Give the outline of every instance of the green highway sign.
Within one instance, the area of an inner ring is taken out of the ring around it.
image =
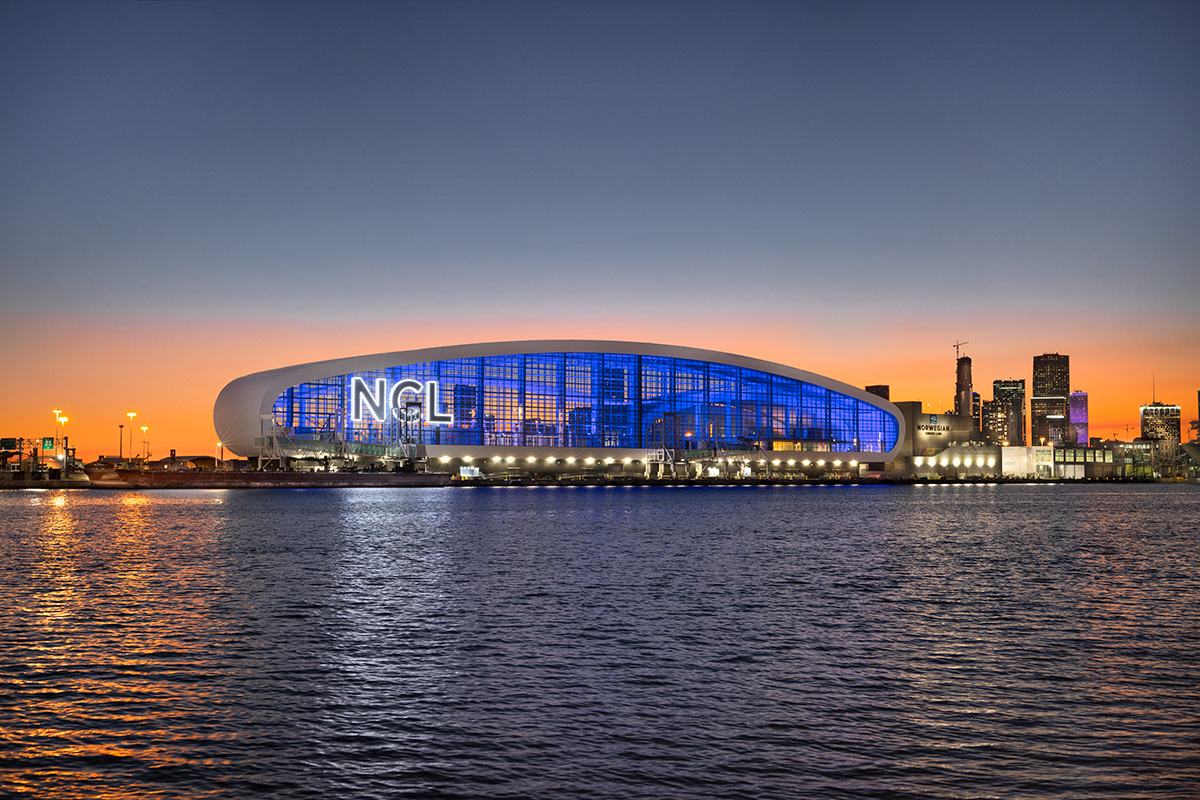
[[[12,450],[16,448],[17,444],[17,439],[15,438],[0,438],[0,449],[7,450]]]
[[[42,450],[54,450],[54,437],[42,437]]]

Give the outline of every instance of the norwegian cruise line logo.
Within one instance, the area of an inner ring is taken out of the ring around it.
[[[399,417],[404,415],[409,407],[404,399],[407,392],[425,400],[421,403],[421,417],[426,423],[434,425],[452,425],[454,421],[453,413],[441,411],[439,381],[428,381],[422,383],[413,379],[399,380],[389,388],[385,379],[379,378],[374,381],[374,390],[363,377],[355,376],[351,382],[350,405],[350,419],[356,422],[363,421],[368,416],[381,423],[394,415]]]

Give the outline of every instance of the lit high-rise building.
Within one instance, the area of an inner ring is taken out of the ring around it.
[[[1164,443],[1178,444],[1181,440],[1181,406],[1164,404],[1160,402],[1155,402],[1140,407],[1141,433],[1141,438],[1157,440]]]
[[[1033,381],[1031,401],[1031,429],[1033,444],[1041,444],[1043,440],[1050,441],[1056,438],[1062,439],[1062,424],[1067,419],[1069,411],[1069,356],[1055,353],[1048,353],[1033,358]],[[1056,430],[1055,437],[1051,435],[1050,417],[1055,418]]]
[[[1060,397],[1065,399],[1069,393],[1069,356],[1055,353],[1049,353],[1039,356],[1035,356],[1033,360],[1033,397]]]
[[[1071,444],[1070,435],[1070,426],[1065,415],[1051,414],[1046,416],[1047,433],[1046,442],[1060,445]]]
[[[1001,445],[1008,441],[1008,424],[1011,411],[1011,405],[1001,400],[994,399],[982,402],[981,415],[982,430],[988,443],[995,445]]]
[[[996,441],[1000,443],[1006,442],[1012,446],[1024,446],[1026,442],[1025,435],[1026,424],[1025,407],[1025,379],[1020,379],[993,380],[993,397],[994,401],[1004,404],[1006,411],[1005,433]]]
[[[1089,441],[1088,416],[1088,392],[1076,391],[1069,394],[1069,422],[1072,433],[1072,442],[1086,446]]]

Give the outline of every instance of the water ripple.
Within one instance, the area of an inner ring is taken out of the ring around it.
[[[727,798],[1197,797],[1200,690],[1194,664],[1200,640],[1200,495],[1195,486],[1076,486],[520,489],[0,493],[0,790],[15,797],[117,797]]]

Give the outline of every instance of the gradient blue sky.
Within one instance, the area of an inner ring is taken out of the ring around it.
[[[734,350],[688,330],[699,318],[718,329],[762,321],[772,343],[747,353],[814,369],[812,353],[778,346],[779,339],[814,337],[824,352],[839,341],[825,330],[870,328],[935,358],[947,399],[953,391],[952,341],[966,338],[999,354],[1012,333],[1012,354],[976,366],[977,383],[1028,372],[1032,354],[1080,347],[1077,326],[1128,342],[1151,325],[1179,351],[1161,369],[1179,380],[1178,403],[1200,383],[1200,97],[1200,5],[1194,2],[636,3],[228,3],[5,3],[0,6],[0,266],[4,309],[25,319],[47,310],[103,322],[186,320],[379,327],[379,341],[347,340],[335,355],[406,348],[403,332],[416,325],[443,331],[432,344],[504,336],[505,329],[640,340],[665,319],[680,323],[679,343]],[[456,336],[445,332],[485,318],[497,335]],[[253,370],[295,362],[292,352],[263,352]],[[904,382],[875,369],[865,382]],[[872,347],[857,334],[851,357]],[[38,342],[18,340],[27,358]],[[0,355],[18,360],[11,340]]]

